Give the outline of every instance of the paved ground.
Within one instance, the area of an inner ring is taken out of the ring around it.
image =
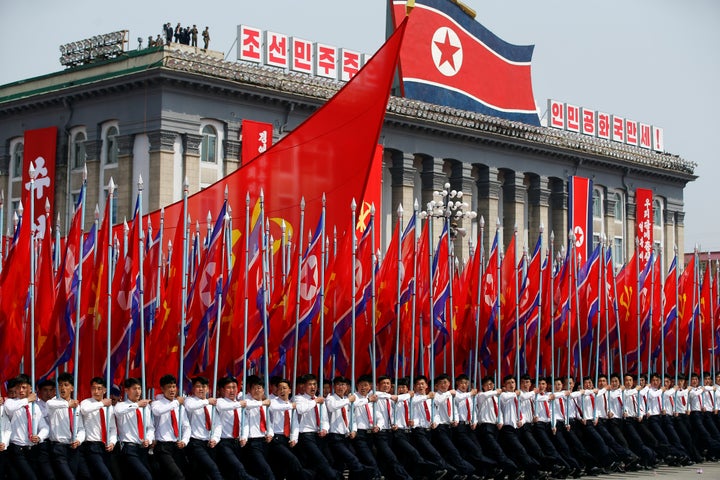
[[[584,477],[586,478],[609,479],[615,480],[620,479],[662,478],[669,480],[688,480],[692,479],[699,480],[720,480],[720,462],[714,463],[706,463],[685,467],[670,467],[664,466],[652,471],[648,471],[632,472],[620,474],[604,475],[597,477]]]

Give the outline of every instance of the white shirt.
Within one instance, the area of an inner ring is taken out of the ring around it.
[[[266,437],[271,437],[274,435],[266,406],[262,405],[262,401],[249,399],[246,400],[245,417],[241,434],[241,439],[259,438]],[[265,419],[264,426],[265,431],[263,433],[261,422],[262,416]]]
[[[553,400],[550,399],[550,396],[547,392],[543,394],[538,393],[534,399],[535,409],[536,416],[539,422],[550,423],[553,413],[553,408],[552,404]]]
[[[689,404],[688,399],[689,389],[681,389],[677,388],[675,394],[675,406],[674,413],[679,414],[686,414],[689,408]]]
[[[612,418],[620,419],[623,418],[624,410],[624,405],[625,401],[624,396],[624,391],[619,388],[614,390],[608,390],[606,395],[608,412],[612,412]]]
[[[552,414],[555,423],[560,422],[567,423],[568,421],[567,417],[569,407],[568,402],[568,395],[566,391],[557,391],[559,392],[554,392],[554,396]]]
[[[143,440],[140,437],[138,418],[142,418],[142,424],[144,428],[144,439],[150,442],[154,441],[154,428],[151,409],[146,407],[142,408],[136,403],[127,400],[122,402],[118,402],[115,407],[115,417],[117,422],[118,436],[118,440],[121,442],[141,444]]]
[[[434,409],[433,421],[438,425],[445,424],[451,424],[454,420],[453,398],[449,391],[441,393],[436,391],[433,399]]]
[[[28,429],[28,411],[30,412],[33,432],[39,437],[41,442],[48,439],[49,429],[43,414],[39,407],[33,402],[29,404],[26,398],[24,399],[7,399],[4,404],[5,408],[5,419],[9,421],[10,434],[9,439],[9,443],[20,446],[30,446],[35,445],[29,440]]]
[[[582,419],[589,421],[594,421],[597,417],[597,404],[596,397],[595,393],[591,390],[585,390],[581,398]]]
[[[497,390],[490,390],[488,391],[478,393],[476,397],[477,421],[486,424],[497,424],[499,411],[498,404]]]
[[[647,414],[651,416],[660,415],[663,408],[662,405],[662,395],[663,393],[661,389],[649,388],[646,394],[647,404]]]
[[[415,394],[411,401],[412,408],[411,409],[412,419],[414,423],[413,428],[431,428],[432,418],[433,402],[429,399],[427,395],[423,395]]]
[[[640,409],[640,404],[642,401],[639,391],[636,388],[624,390],[622,396],[624,404],[624,412],[627,417],[638,417],[642,416],[642,412]]]
[[[473,418],[473,414],[475,398],[470,392],[461,392],[457,391],[454,399],[455,413],[455,420],[460,422],[475,423],[475,419]]]
[[[329,419],[329,433],[348,435],[351,431],[349,410],[350,406],[350,400],[346,397],[341,398],[336,394],[334,393],[326,397],[325,403]]]
[[[499,396],[499,418],[503,425],[508,426],[517,427],[517,424],[520,420],[520,412],[518,395],[514,392],[507,392],[503,391]]]
[[[394,414],[394,423],[398,428],[403,429],[410,428],[409,421],[411,421],[411,411],[412,407],[410,401],[411,396],[407,393],[405,394],[398,395],[398,399],[395,405]]]
[[[240,401],[235,401],[224,398],[218,398],[216,406],[216,415],[215,422],[220,426],[219,431],[219,436],[216,436],[216,431],[213,432],[212,440],[219,441],[220,439],[239,438],[241,431],[243,421],[242,417],[244,413],[242,409]],[[235,435],[236,431],[237,437]]]
[[[518,398],[518,403],[519,409],[523,423],[532,423],[536,415],[535,410],[535,406],[534,401],[535,393],[530,391],[531,392],[522,392]]]
[[[703,388],[701,387],[690,388],[688,395],[689,405],[690,411],[705,411],[705,406],[703,398]]]
[[[271,402],[269,409],[270,419],[273,431],[275,435],[284,435],[286,412],[290,422],[290,431],[289,440],[296,442],[298,439],[299,432],[296,412],[294,410],[291,402],[283,400],[276,396]]]
[[[321,407],[321,405],[316,403],[315,397],[311,397],[307,394],[303,394],[294,396],[298,417],[299,429],[299,433],[308,433],[317,432],[321,430],[328,431],[329,425],[326,409]],[[320,420],[320,426],[317,422],[318,416]]]
[[[6,417],[4,413],[4,405],[0,405],[0,443],[4,444],[6,448],[9,444],[10,436],[10,423]]]
[[[101,401],[98,401],[93,398],[84,399],[80,404],[80,412],[83,418],[83,423],[85,431],[85,441],[102,442],[101,410],[104,412],[107,441],[108,445],[117,443],[117,431],[114,410],[112,406],[105,407]]]
[[[378,398],[375,404],[375,426],[382,430],[387,430],[391,428],[394,423],[393,419],[394,417],[394,403],[391,398],[390,394],[382,392],[377,392],[376,394]]]
[[[81,443],[85,440],[85,433],[81,415],[78,408],[69,409],[69,402],[61,398],[57,397],[47,401],[48,422],[50,429],[48,438],[52,441],[66,444],[70,444],[75,440]],[[72,415],[72,426],[74,431],[71,430],[71,413]]]
[[[214,421],[215,413],[214,408],[209,403],[207,399],[203,399],[193,396],[185,397],[184,404],[185,409],[190,425],[190,437],[198,440],[209,441],[214,435],[216,439],[220,437],[220,432],[221,426],[219,422]],[[215,429],[219,430],[214,433]]]
[[[177,399],[170,401],[163,395],[157,395],[151,405],[155,431],[155,440],[161,442],[174,442],[181,441],[187,445],[191,436],[189,421],[185,409],[181,408]],[[178,436],[175,435],[172,423],[172,412],[174,412],[177,424],[178,432]]]
[[[374,425],[375,409],[375,404],[370,402],[369,401],[367,396],[363,396],[356,392],[356,400],[353,405],[354,408],[352,421],[354,425],[354,430],[365,430],[372,429]]]

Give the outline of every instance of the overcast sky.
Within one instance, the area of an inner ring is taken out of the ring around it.
[[[685,2],[666,0],[547,0],[465,0],[478,14],[477,19],[500,37],[515,44],[534,44],[533,71],[534,95],[541,114],[545,113],[548,98],[566,101],[664,128],[666,151],[697,163],[698,180],[689,184],[685,191],[685,250],[698,243],[702,250],[720,250],[720,210],[718,204],[720,165],[713,148],[719,137],[716,120],[720,107],[720,2],[713,0],[693,0]],[[46,0],[20,1],[0,0],[0,28],[4,39],[0,46],[0,85],[60,70],[58,45],[125,28],[130,31],[131,47],[137,48],[137,37],[156,36],[164,22],[211,27],[211,49],[225,52],[230,60],[235,58],[236,25],[245,24],[372,54],[385,38],[386,0],[351,2],[340,0],[186,1],[153,2],[130,0],[115,3],[84,0],[61,2]]]

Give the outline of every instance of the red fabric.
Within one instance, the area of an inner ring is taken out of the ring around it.
[[[260,431],[260,432],[264,434],[267,430],[266,421],[266,417],[264,408],[261,406],[259,411],[260,417],[259,425]]]
[[[283,434],[287,437],[291,436],[290,435],[291,422],[290,415],[290,410],[285,410],[284,413]]]
[[[74,413],[73,408],[68,408],[69,424],[71,434],[74,438]]]
[[[172,424],[173,433],[176,439],[179,438],[179,431],[177,415],[174,409],[172,409],[170,413],[171,413],[171,426]]]
[[[137,408],[136,411],[138,434],[140,441],[144,441],[145,437],[145,434],[143,418],[142,412],[140,408]]]
[[[30,407],[31,406],[27,405],[23,408],[25,408],[27,421],[27,431],[29,441],[31,439],[33,435],[32,416],[30,411]]]
[[[204,407],[205,422],[205,426],[208,431],[211,430],[212,426],[212,420],[207,406]]]
[[[104,407],[101,407],[99,413],[100,417],[101,437],[103,444],[106,444],[108,439],[107,436],[107,430],[106,417]]]
[[[238,438],[240,434],[240,426],[238,410],[234,408],[233,413],[234,416],[233,421],[232,434],[233,438]]]

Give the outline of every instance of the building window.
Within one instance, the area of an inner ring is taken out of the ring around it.
[[[217,133],[214,127],[207,125],[202,129],[201,157],[201,161],[208,163],[217,163]]]
[[[11,179],[21,179],[22,177],[23,156],[24,152],[24,146],[23,142],[18,142],[12,151],[11,174]]]
[[[662,227],[662,203],[657,198],[653,203],[653,220],[654,226]]]
[[[600,244],[601,238],[600,234],[594,233],[593,232],[592,238],[593,242],[592,244],[593,250]]]
[[[592,196],[593,205],[592,208],[593,214],[593,218],[598,219],[602,219],[602,196],[600,190],[594,188]]]
[[[622,194],[618,193],[615,193],[614,217],[616,222],[620,222],[624,221],[624,200]]]
[[[77,132],[73,139],[72,144],[71,159],[72,157],[72,169],[78,169],[83,168],[86,162],[86,150],[85,145],[86,137],[84,132],[80,131],[81,132]]]
[[[115,165],[118,161],[118,157],[119,149],[117,137],[119,133],[117,127],[112,126],[107,129],[105,136],[105,151],[106,149],[105,162],[107,164],[111,164]]]
[[[613,262],[616,267],[621,266],[624,262],[624,252],[623,237],[614,237],[612,249]]]

